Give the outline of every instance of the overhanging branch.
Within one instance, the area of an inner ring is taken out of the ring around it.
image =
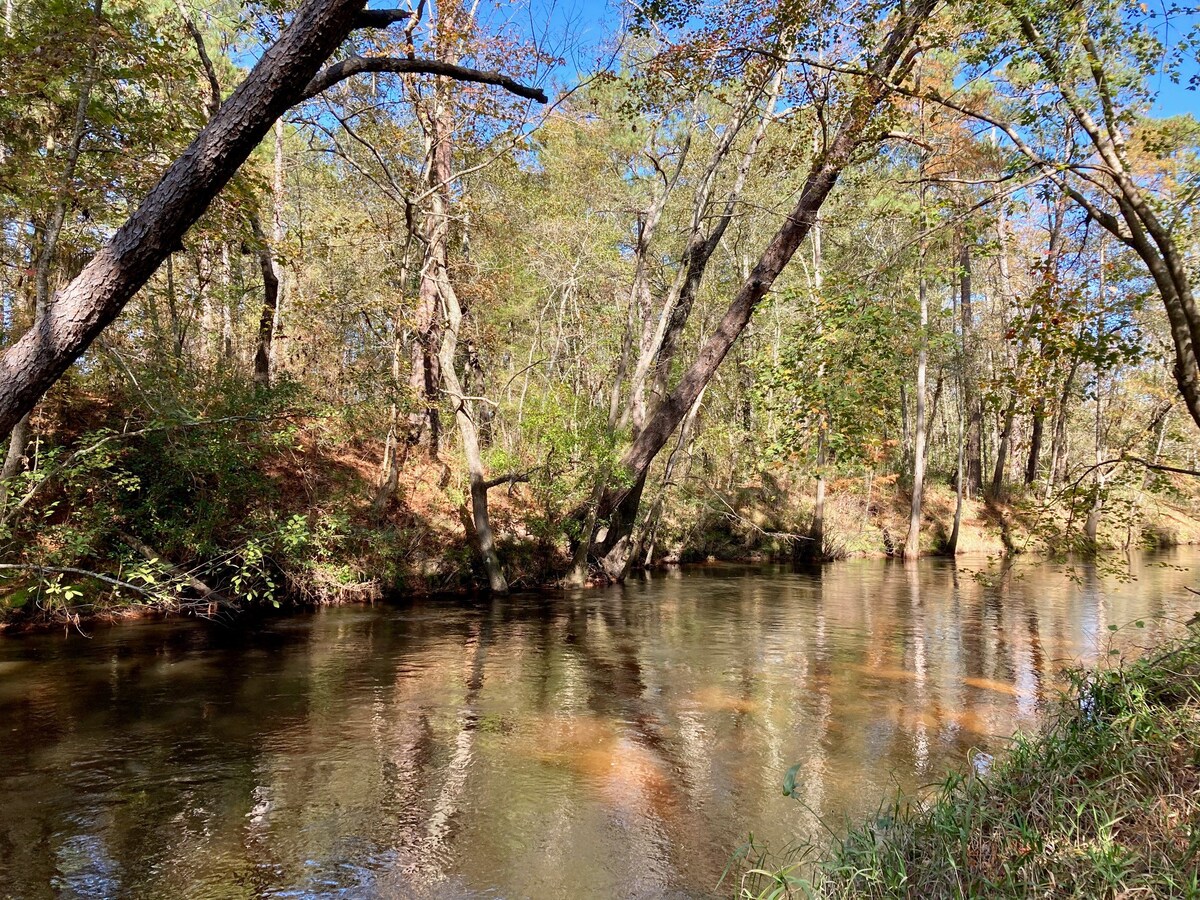
[[[432,59],[413,59],[390,57],[363,57],[355,56],[330,65],[316,75],[305,88],[301,100],[310,99],[349,77],[362,73],[431,74],[459,81],[486,84],[500,87],[515,95],[541,103],[548,103],[546,94],[539,88],[524,85],[500,73],[480,70]]]
[[[408,20],[411,15],[408,11],[397,9],[362,9],[355,18],[353,27],[357,29],[374,28],[386,28],[395,23]]]
[[[508,484],[511,487],[518,483],[529,483],[532,473],[512,473],[492,478],[482,482],[486,491],[504,484]]]

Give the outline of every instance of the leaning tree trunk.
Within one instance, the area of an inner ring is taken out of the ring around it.
[[[1100,177],[1099,188],[1115,201],[1117,213],[1109,212],[1064,179],[1060,170],[1031,147],[1013,126],[970,112],[1003,129],[1015,146],[1069,195],[1094,220],[1142,259],[1155,283],[1166,311],[1175,353],[1174,377],[1193,421],[1200,427],[1200,311],[1193,291],[1185,253],[1170,225],[1159,218],[1159,210],[1134,178],[1127,154],[1124,114],[1112,86],[1121,83],[1110,78],[1097,45],[1089,32],[1086,16],[1081,19],[1082,29],[1066,56],[1062,47],[1047,39],[1029,13],[1011,0],[1005,0],[1026,42],[1040,60],[1059,91],[1074,123],[1090,140],[1100,164],[1088,163],[1087,181],[1094,183]],[[1077,89],[1077,72],[1090,72],[1099,104],[1099,121],[1093,114],[1096,106]]]
[[[916,32],[932,12],[934,0],[920,0],[900,14],[842,120],[823,155],[814,162],[795,206],[769,243],[696,358],[672,392],[657,406],[619,462],[626,475],[625,485],[606,487],[599,505],[599,518],[611,521],[605,537],[600,546],[605,555],[624,540],[627,545],[642,487],[656,456],[674,432],[750,320],[754,312],[810,230],[823,203],[865,139],[874,112],[890,92],[890,84],[906,77],[915,57],[908,52]]]
[[[610,411],[610,427],[632,423],[636,435],[644,425],[647,416],[646,385],[652,378],[653,410],[657,410],[667,393],[673,361],[709,263],[735,213],[751,167],[777,103],[782,84],[784,66],[779,66],[764,84],[749,90],[742,107],[711,155],[694,195],[690,231],[675,279],[668,290],[657,321],[645,315],[638,359],[631,378],[628,404],[619,418],[615,418],[618,400],[616,390],[627,366],[622,365],[613,394],[613,405]],[[640,475],[634,491],[608,519],[602,530],[600,564],[607,577],[622,581],[632,564],[633,530],[648,470]],[[722,162],[727,157],[763,90],[767,98],[757,126],[737,166],[734,181],[720,213],[710,222],[711,197]],[[644,264],[650,250],[649,240],[660,219],[667,197],[680,176],[689,143],[684,144],[676,171],[645,215],[645,223],[639,231],[634,289],[642,307],[648,308],[650,299]],[[599,509],[593,497],[584,530],[584,555],[589,551]],[[596,497],[604,498],[612,472],[605,472]],[[569,580],[575,584],[582,576],[578,561]],[[631,296],[630,309],[631,322],[636,307]]]
[[[54,301],[43,318],[0,358],[0,433],[8,433],[114,319],[169,255],[180,246],[183,236],[287,109],[354,74],[365,71],[428,72],[501,86],[521,96],[545,102],[543,92],[520,86],[505,77],[430,60],[350,57],[321,70],[322,65],[356,27],[385,27],[408,16],[396,10],[364,10],[364,0],[306,0],[294,14],[292,21],[182,155],[174,161],[130,217]]]
[[[272,122],[303,96],[304,89],[323,63],[350,33],[364,0],[310,0],[299,9],[293,21],[178,160],[174,162],[130,218],[59,295],[40,322],[0,358],[0,432],[7,431],[24,415],[112,320],[180,242],[185,233],[267,133]]]
[[[462,322],[462,312],[454,289],[446,278],[441,294],[445,319],[439,356],[442,379],[455,410],[455,417],[467,462],[469,481],[474,543],[484,566],[490,589],[497,594],[507,593],[509,588],[496,549],[488,508],[488,491],[492,485],[486,481],[476,427],[470,403],[464,395],[454,364],[459,329]]]

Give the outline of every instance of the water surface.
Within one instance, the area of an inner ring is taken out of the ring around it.
[[[1027,561],[983,580],[971,577],[986,561],[846,562],[812,573],[719,566],[663,573],[619,589],[513,597],[495,602],[424,601],[397,606],[333,609],[256,624],[138,623],[74,634],[0,638],[0,897],[423,897],[590,898],[712,896],[730,853],[751,833],[775,848],[869,814],[898,789],[913,789],[970,766],[975,751],[996,751],[1016,728],[1032,728],[1064,665],[1151,644],[1200,605],[1184,588],[1200,583],[1200,551],[1132,559],[1125,578]],[[798,763],[797,800],[782,796],[782,775]],[[1110,631],[1140,618],[1146,627]]]

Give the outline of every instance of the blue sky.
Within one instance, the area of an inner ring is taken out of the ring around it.
[[[1164,79],[1155,107],[1155,112],[1164,116],[1170,116],[1190,113],[1196,115],[1200,110],[1200,93],[1186,89],[1183,85],[1175,85]]]
[[[511,21],[522,31],[548,41],[552,50],[565,57],[565,64],[551,73],[553,79],[569,87],[583,73],[593,70],[596,62],[619,29],[629,7],[623,0],[532,0],[522,7],[510,6],[503,0],[496,0],[491,11],[502,19],[512,15],[514,9],[519,9]],[[1151,86],[1158,94],[1154,109],[1159,115],[1200,114],[1200,91],[1188,90],[1187,83],[1190,77],[1200,75],[1200,69],[1194,59],[1181,68],[1181,84],[1175,84],[1164,74]],[[1200,13],[1190,12],[1172,14],[1163,36],[1170,41],[1178,40],[1187,29],[1200,25]],[[372,0],[372,6],[393,6],[391,0]]]

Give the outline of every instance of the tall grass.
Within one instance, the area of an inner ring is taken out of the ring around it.
[[[800,849],[786,866],[745,865],[736,889],[741,898],[826,897],[832,898],[1053,897],[1104,898],[1200,898],[1200,633],[1193,627],[1187,637],[1150,656],[1111,670],[1072,673],[1070,690],[1039,735],[1019,737],[988,773],[951,776],[926,799],[900,800],[874,822],[851,832],[821,862],[805,865],[813,848]]]

